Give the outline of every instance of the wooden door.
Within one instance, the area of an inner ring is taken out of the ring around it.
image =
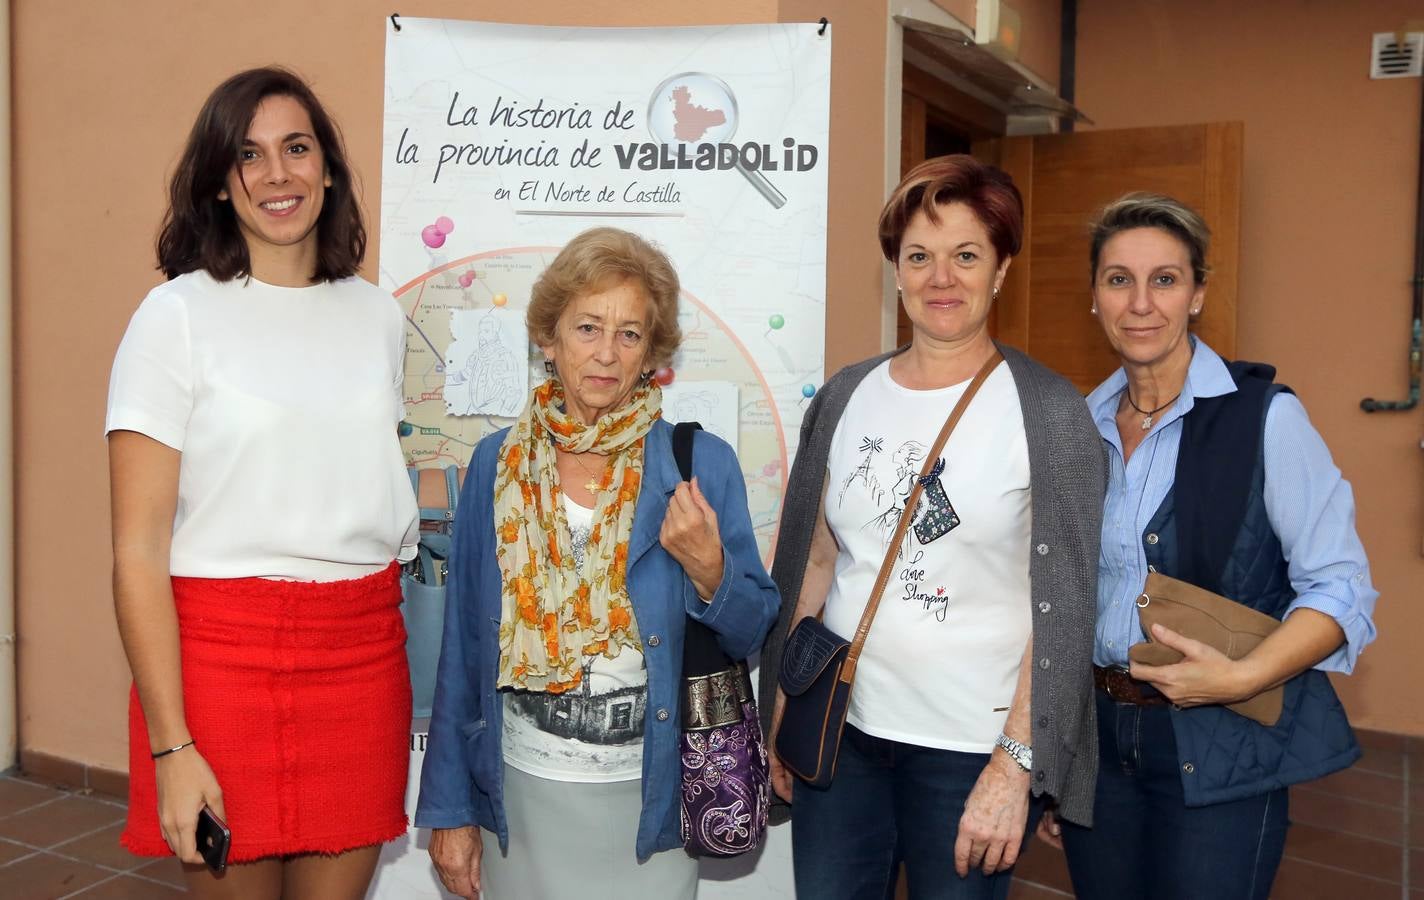
[[[995,308],[993,327],[998,339],[1019,348],[1070,379],[1081,391],[1090,391],[1118,366],[1091,310],[1088,226],[1096,209],[1129,191],[1146,190],[1173,196],[1201,213],[1212,233],[1205,307],[1192,329],[1227,359],[1235,357],[1243,125],[1234,122],[1003,138],[975,143],[974,154],[1008,171],[1023,195],[1026,222],[1023,250],[1013,264]]]

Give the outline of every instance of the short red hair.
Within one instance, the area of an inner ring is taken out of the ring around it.
[[[880,216],[878,234],[884,257],[892,263],[896,263],[905,231],[916,212],[923,211],[932,223],[940,223],[937,206],[958,202],[966,204],[986,228],[999,261],[1019,253],[1023,231],[1023,207],[1020,193],[1008,175],[996,167],[987,165],[967,154],[952,154],[927,160],[913,168],[893,191]]]

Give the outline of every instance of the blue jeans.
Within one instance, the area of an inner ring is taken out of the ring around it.
[[[1012,870],[986,876],[977,868],[961,879],[954,869],[954,845],[965,802],[989,756],[922,747],[869,736],[847,724],[841,741],[835,778],[828,789],[818,790],[796,780],[792,808],[794,874],[797,900],[884,900],[893,896],[898,863],[904,861],[911,900],[1002,900],[1007,897]],[[1042,804],[1032,801],[1024,841],[1035,827]]]
[[[1120,704],[1098,690],[1096,699],[1100,758],[1092,828],[1063,823],[1063,838],[1074,891],[1080,900],[1151,898],[1155,900],[1267,898],[1282,857],[1288,825],[1288,793],[1284,788],[1250,798],[1198,807],[1186,807],[1169,707]]]

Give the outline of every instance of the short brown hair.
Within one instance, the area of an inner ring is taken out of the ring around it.
[[[1209,248],[1210,231],[1202,217],[1188,206],[1168,196],[1146,192],[1131,192],[1110,203],[1099,211],[1091,227],[1090,253],[1091,277],[1095,282],[1100,262],[1102,248],[1110,238],[1121,232],[1138,228],[1158,228],[1176,238],[1188,249],[1193,273],[1196,284],[1204,284],[1210,271],[1205,259]]]
[[[1017,254],[1021,246],[1023,227],[1023,206],[1019,191],[1005,172],[965,154],[952,154],[927,160],[908,172],[892,193],[879,218],[879,239],[885,258],[892,263],[896,263],[905,231],[916,212],[923,211],[932,223],[940,222],[936,206],[957,202],[965,203],[985,226],[999,261]]]
[[[555,339],[558,320],[569,303],[579,296],[604,290],[631,279],[640,285],[649,303],[649,329],[646,362],[656,367],[669,364],[682,339],[678,318],[680,283],[672,263],[663,252],[636,234],[611,227],[600,227],[581,232],[566,245],[534,284],[526,316],[526,323],[530,337],[537,345],[549,345]]]
[[[308,112],[332,184],[326,190],[316,229],[318,247],[315,281],[329,281],[355,275],[365,254],[366,236],[354,180],[339,129],[302,78],[280,67],[264,67],[237,73],[217,87],[203,105],[169,185],[169,204],[157,242],[158,266],[168,278],[203,269],[219,282],[250,274],[250,258],[231,203],[217,199],[238,157],[258,105],[270,96],[290,96]]]

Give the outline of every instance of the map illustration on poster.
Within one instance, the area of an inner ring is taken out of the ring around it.
[[[769,560],[801,416],[823,377],[827,136],[830,42],[814,25],[755,25],[666,29],[556,28],[401,18],[402,30],[388,33],[380,273],[407,315],[405,455],[412,466],[464,464],[481,436],[509,425],[544,374],[541,353],[529,343],[522,322],[533,284],[565,241],[587,228],[610,225],[638,232],[670,254],[682,282],[680,320],[685,340],[671,367],[656,373],[665,390],[665,418],[695,418],[738,449],[759,542]]]

